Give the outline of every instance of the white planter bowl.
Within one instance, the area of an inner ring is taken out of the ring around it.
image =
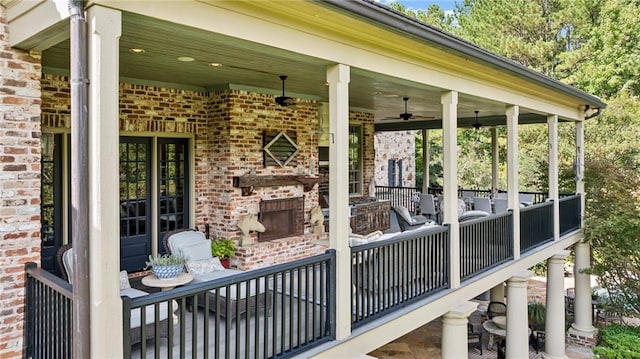
[[[496,325],[498,327],[502,329],[506,329],[507,325],[507,320],[506,316],[496,316],[492,318],[492,320]]]

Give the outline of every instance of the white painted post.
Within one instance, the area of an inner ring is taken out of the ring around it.
[[[430,152],[429,139],[429,129],[423,129],[422,132],[423,142],[422,147],[423,145],[423,178],[422,193],[428,193],[429,181],[430,172],[429,171]]]
[[[468,318],[476,309],[479,303],[473,302],[465,302],[456,306],[442,316],[442,359],[449,359],[467,358],[468,354],[467,328]]]
[[[491,137],[491,141],[492,163],[492,186],[491,190],[492,192],[492,196],[496,196],[498,192],[499,176],[499,143],[498,139],[497,128],[493,127],[490,129]]]
[[[548,359],[559,359],[566,358],[565,351],[565,331],[564,288],[564,260],[570,252],[565,250],[547,259],[546,311],[545,315],[545,346],[543,358]]]
[[[513,241],[514,260],[520,259],[520,219],[518,174],[519,170],[518,159],[518,126],[519,106],[509,105],[506,109],[507,135],[507,173],[508,207],[512,210],[513,220]]]
[[[548,171],[548,180],[549,194],[548,192],[549,199],[553,200],[553,226],[554,240],[560,240],[559,202],[558,166],[558,115],[552,115],[547,117],[548,133],[548,162],[549,166]]]
[[[527,281],[532,275],[532,271],[523,271],[510,278],[507,282],[507,325],[506,348],[506,358],[529,358],[529,338],[527,296]]]
[[[351,295],[350,276],[351,271],[350,250],[348,238],[349,234],[349,223],[348,158],[349,95],[350,67],[340,64],[327,66],[327,81],[329,85],[329,111],[330,133],[329,174],[330,242],[330,247],[336,250],[336,339],[343,339],[351,335]]]
[[[569,332],[578,336],[593,338],[596,333],[596,328],[593,327],[593,313],[591,297],[590,275],[582,271],[590,267],[590,244],[581,241],[575,244],[574,250],[575,254],[574,273],[575,298],[574,301],[574,322],[570,328]]]
[[[444,183],[443,194],[444,210],[443,223],[448,223],[450,226],[450,262],[451,288],[458,288],[460,285],[460,258],[459,227],[457,211],[458,186],[457,177],[457,113],[458,93],[454,91],[442,92],[441,99],[443,118],[443,149]]]
[[[103,6],[91,6],[87,11],[87,21],[89,28],[88,44],[89,72],[89,159],[90,227],[89,250],[90,284],[91,348],[91,357],[117,358],[123,356],[122,304],[120,293],[118,275],[120,268],[119,215],[119,205],[118,201],[119,185],[118,170],[114,171],[114,164],[119,164],[119,38],[121,34],[121,12]]]

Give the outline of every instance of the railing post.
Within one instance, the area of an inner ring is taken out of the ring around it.
[[[25,357],[28,358],[33,357],[34,353],[33,350],[35,346],[34,339],[34,324],[33,315],[35,308],[35,302],[33,297],[34,293],[33,287],[34,285],[33,277],[29,273],[30,269],[34,269],[37,268],[37,264],[33,262],[29,262],[25,264],[25,313],[24,315],[25,321],[24,342],[26,343],[25,348]]]
[[[131,298],[127,296],[122,296],[122,305],[123,311],[122,313],[123,319],[122,323],[123,327],[123,358],[130,358],[131,356],[130,328],[131,316]],[[141,327],[145,325],[142,322]],[[142,311],[144,308],[139,309]]]
[[[336,333],[336,312],[335,314],[336,283],[337,279],[335,275],[336,271],[336,251],[332,249],[328,249],[325,253],[330,254],[331,258],[327,266],[327,278],[326,282],[327,304],[327,310],[328,314],[326,320],[326,333],[333,339],[335,339]]]

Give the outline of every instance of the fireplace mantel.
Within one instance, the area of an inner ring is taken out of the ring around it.
[[[298,175],[259,175],[245,174],[247,175],[233,177],[233,186],[238,187],[242,189],[242,195],[245,196],[252,194],[253,188],[260,187],[280,186],[289,185],[302,185],[305,192],[310,191],[316,183],[320,183],[323,179],[322,176]]]

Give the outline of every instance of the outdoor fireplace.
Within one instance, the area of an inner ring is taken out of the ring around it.
[[[293,198],[289,198],[269,200],[261,200],[260,207],[259,221],[264,225],[265,229],[264,233],[259,234],[259,240],[260,242],[304,234],[304,197],[297,197]]]

